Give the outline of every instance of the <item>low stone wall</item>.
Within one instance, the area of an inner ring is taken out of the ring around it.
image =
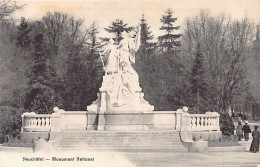
[[[21,132],[21,141],[25,143],[32,142],[36,141],[41,138],[42,139],[49,140],[50,136],[50,132]]]
[[[61,129],[73,129],[86,130],[87,120],[87,111],[65,111],[60,113],[61,119]]]
[[[23,153],[32,153],[33,152],[33,148],[31,147],[7,147],[0,145],[0,151],[3,152],[8,152]]]
[[[205,141],[219,141],[222,137],[222,135],[221,131],[193,131],[192,134],[192,139],[195,141],[199,139],[203,139]]]

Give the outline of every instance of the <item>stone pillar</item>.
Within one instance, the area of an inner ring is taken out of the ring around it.
[[[105,118],[104,111],[103,113],[99,113],[98,116],[98,130],[105,130]]]
[[[215,125],[217,127],[213,128],[218,130],[219,131],[220,131],[219,120],[220,114],[216,112],[212,112],[212,115],[216,116],[216,118],[215,122],[216,120]]]
[[[56,141],[60,140],[61,130],[61,120],[60,109],[58,107],[54,107],[53,111],[55,112],[51,115],[51,125],[50,140],[52,141]],[[62,111],[64,111],[63,109]]]
[[[106,111],[107,101],[106,103],[107,98],[106,100],[107,93],[105,92],[101,92],[101,97],[100,110],[101,113]]]
[[[105,116],[104,114],[107,108],[107,94],[104,90],[104,92],[101,92],[101,99],[100,110],[98,112],[98,130],[104,130],[105,128]]]
[[[176,130],[179,131],[181,130],[181,118],[183,111],[182,109],[178,109],[176,112]]]
[[[191,117],[189,113],[187,113],[183,112],[181,116],[181,131],[190,131],[191,133]]]
[[[25,122],[24,117],[24,112],[21,117],[22,117],[22,123],[21,132],[25,131],[24,130],[25,123],[24,120]]]
[[[181,139],[185,147],[187,147],[189,152],[193,151],[192,150],[193,141],[192,137],[191,120],[191,115],[184,110],[184,111],[181,116],[181,131],[180,133]]]

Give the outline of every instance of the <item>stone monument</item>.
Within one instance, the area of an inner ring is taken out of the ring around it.
[[[103,78],[102,86],[100,87],[97,100],[87,107],[88,114],[94,114],[93,119],[88,120],[93,124],[87,126],[90,128],[94,128],[94,125],[96,124],[100,130],[105,129],[132,129],[144,128],[144,122],[137,122],[146,119],[149,119],[145,121],[151,120],[149,125],[152,125],[152,118],[148,118],[152,116],[152,111],[154,110],[154,106],[150,105],[144,98],[144,94],[141,89],[139,85],[139,79],[138,75],[132,66],[132,63],[135,63],[135,55],[140,45],[140,26],[135,38],[131,38],[125,31],[121,33],[122,38],[118,45],[115,45],[113,39],[110,39],[104,50],[100,55],[101,59],[103,54],[109,51],[109,56],[106,65],[104,66],[105,74]],[[113,123],[118,122],[117,127],[111,125],[113,120]],[[126,124],[122,125],[122,121]],[[95,119],[96,123],[94,123]]]

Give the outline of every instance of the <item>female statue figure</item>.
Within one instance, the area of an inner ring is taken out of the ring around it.
[[[108,59],[105,68],[104,66],[105,70],[105,74],[107,74],[112,73],[110,74],[117,73],[118,71],[118,67],[119,69],[118,65],[119,61],[118,60],[118,54],[116,46],[114,44],[114,40],[111,38],[108,43],[108,45],[107,45],[105,50],[101,53],[100,52],[100,56],[101,56],[107,52],[110,51]]]
[[[135,63],[135,51],[136,53],[140,45],[140,26],[135,40],[134,42],[132,38],[130,38],[126,32],[122,32],[122,34],[121,35],[123,39],[119,42],[119,46],[117,47],[119,51],[119,70],[123,71],[124,72],[129,73],[137,77],[138,77],[138,75],[131,65],[133,63]]]
[[[136,94],[135,94],[139,87],[138,80],[138,76],[137,72],[133,69],[132,64],[133,63],[135,63],[135,53],[138,49],[140,45],[140,26],[135,40],[129,37],[127,33],[125,31],[121,34],[123,39],[119,42],[118,50],[119,62],[119,71],[122,72],[121,78],[122,82],[119,87],[117,97],[119,106],[122,105],[126,104],[128,102],[133,101],[133,99],[136,99]]]

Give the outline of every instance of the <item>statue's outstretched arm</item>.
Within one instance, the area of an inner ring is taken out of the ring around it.
[[[140,37],[141,39],[141,27],[139,24],[138,30],[135,41],[135,49],[134,47],[135,52],[137,52],[140,46],[141,41]]]
[[[108,46],[102,53],[100,53],[101,56],[107,52],[109,50],[110,50]]]

